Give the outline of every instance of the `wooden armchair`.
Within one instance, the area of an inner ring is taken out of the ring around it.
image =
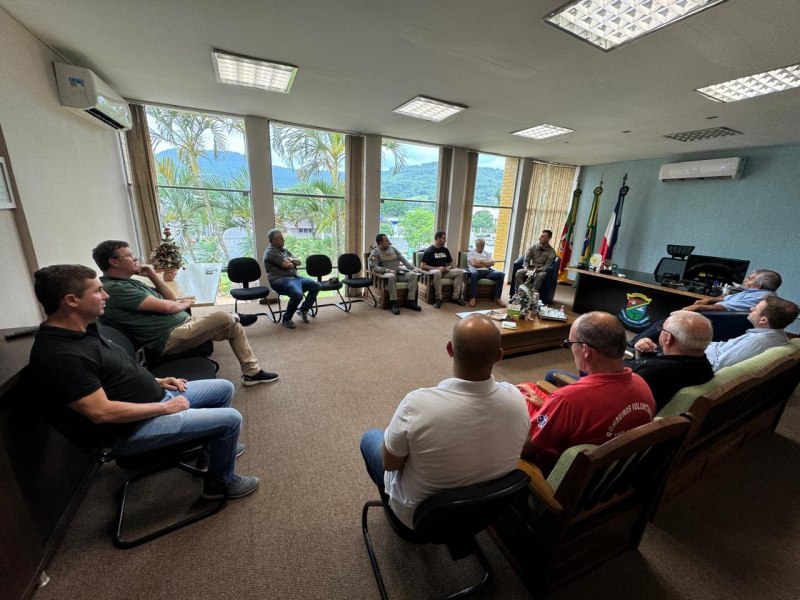
[[[477,298],[482,298],[493,299],[494,297],[496,285],[494,280],[483,278],[479,278],[477,285]],[[467,259],[468,251],[458,251],[457,267],[463,269],[466,273],[465,285],[469,287],[471,275],[469,271],[469,265]]]
[[[418,295],[420,299],[428,304],[433,304],[435,300],[435,292],[433,282],[433,276],[424,271],[420,270],[419,275]],[[448,276],[443,276],[441,280],[442,284],[442,300],[445,301],[452,299],[453,287],[453,278]],[[424,251],[415,251],[413,257],[413,262],[414,266],[419,268],[421,264]],[[469,282],[468,277],[468,272],[461,276],[465,278],[463,289],[468,289]]]
[[[521,459],[519,467],[531,476],[530,491],[502,513],[491,529],[491,534],[533,596],[543,598],[549,589],[562,585],[624,551],[637,549],[650,516],[690,425],[689,419],[678,416],[655,421],[630,431],[600,446],[577,446],[566,451],[547,480],[535,465]]]
[[[371,271],[369,265],[369,253],[364,253],[364,259],[365,271],[372,278],[373,283],[369,290],[377,299],[377,307],[383,309],[388,309],[390,304],[387,280],[379,275]],[[408,283],[397,281],[397,291],[398,301],[401,306],[406,302],[408,294]]]

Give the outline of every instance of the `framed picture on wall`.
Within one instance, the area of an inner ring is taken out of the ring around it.
[[[15,208],[15,202],[6,160],[4,157],[0,157],[0,209],[11,209]]]

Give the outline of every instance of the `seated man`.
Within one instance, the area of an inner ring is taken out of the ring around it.
[[[578,370],[587,374],[574,384],[558,389],[541,402],[532,402],[529,396],[530,438],[524,446],[522,456],[531,460],[547,475],[567,448],[580,444],[601,444],[639,426],[652,421],[656,408],[652,393],[643,379],[622,364],[626,345],[625,330],[617,318],[611,314],[600,312],[589,312],[578,317],[571,327],[569,337],[564,343],[570,347]]]
[[[779,273],[770,270],[763,269],[755,271],[746,277],[742,284],[741,290],[718,298],[707,298],[699,300],[681,310],[698,312],[713,311],[749,311],[760,301],[770,296],[774,296],[783,281]],[[657,344],[661,325],[663,327],[663,321],[657,321],[650,327],[637,335],[629,341],[629,346],[635,346],[641,339],[648,338],[653,342]]]
[[[35,396],[48,412],[110,445],[121,456],[135,454],[194,439],[213,436],[206,449],[209,454],[208,472],[226,485],[231,498],[239,498],[254,492],[259,484],[258,478],[239,476],[234,473],[235,458],[245,449],[238,442],[241,426],[241,414],[230,406],[234,390],[233,385],[227,380],[188,381],[172,377],[156,378],[132,359],[123,349],[101,336],[94,321],[102,314],[108,296],[94,270],[80,265],[55,265],[38,270],[34,276],[35,293],[47,316],[32,347],[29,367],[32,380],[42,387]],[[202,495],[206,498],[222,498],[225,491],[221,483],[205,480]]]
[[[625,359],[624,365],[644,379],[652,392],[658,411],[665,406],[678,390],[688,386],[705,383],[713,377],[714,371],[704,352],[711,341],[713,333],[711,322],[701,314],[687,311],[675,311],[663,322],[658,346],[648,339],[640,340],[636,346],[636,359]],[[552,370],[544,377],[548,382],[556,384],[556,373],[562,373],[571,379],[577,379],[579,375],[556,370]]]
[[[549,242],[552,237],[552,231],[548,230],[543,230],[539,239],[539,243],[531,246],[526,252],[523,261],[523,267],[517,271],[515,278],[515,284],[517,288],[532,279],[532,290],[538,292],[541,288],[544,282],[547,268],[555,261],[556,255],[555,251]],[[531,288],[531,282],[527,285]]]
[[[497,271],[492,268],[495,262],[492,256],[485,249],[485,239],[480,237],[475,239],[475,246],[473,250],[468,253],[467,261],[469,266],[470,278],[470,295],[469,306],[475,306],[477,295],[477,285],[479,279],[489,279],[495,282],[495,289],[494,300],[497,305],[501,306],[505,306],[501,300],[502,290],[505,274],[501,271]]]
[[[800,312],[800,307],[792,302],[773,295],[762,300],[752,308],[747,318],[754,328],[747,330],[745,334],[727,341],[713,342],[709,345],[705,352],[715,372],[726,366],[732,365],[757,355],[770,348],[788,343],[788,338],[783,329],[794,322]]]
[[[464,270],[450,267],[453,261],[451,254],[445,246],[446,240],[446,235],[444,231],[436,231],[434,243],[424,251],[420,268],[432,275],[435,294],[434,308],[440,308],[442,300],[442,276],[446,274],[450,278],[452,278],[453,286],[451,301],[465,307],[466,303],[462,298],[463,277]]]
[[[284,248],[284,237],[281,229],[271,229],[268,233],[269,246],[264,255],[264,263],[270,285],[276,293],[288,296],[289,300],[283,315],[281,323],[286,328],[295,329],[295,325],[292,319],[299,306],[300,319],[305,323],[309,323],[308,312],[313,307],[321,287],[320,283],[311,279],[297,275],[297,268],[301,263],[300,259],[293,256],[291,252]]]
[[[399,315],[400,311],[398,301],[396,282],[408,282],[408,293],[405,306],[415,311],[421,311],[421,307],[417,304],[418,275],[414,270],[413,265],[391,244],[387,235],[381,233],[376,236],[377,247],[373,248],[369,256],[369,270],[387,280],[391,310],[393,314]]]
[[[144,348],[163,355],[178,354],[193,349],[209,340],[218,341],[227,340],[241,365],[243,385],[247,386],[278,380],[278,374],[262,371],[253,353],[237,315],[222,311],[216,311],[196,320],[192,318],[188,312],[193,300],[177,299],[173,291],[149,265],[140,265],[126,241],[106,240],[93,249],[93,259],[104,274],[101,278],[105,291],[109,296],[105,309],[104,320],[118,325],[133,336]],[[138,275],[149,278],[154,288],[132,277]]]
[[[503,357],[499,330],[491,320],[482,315],[472,315],[457,322],[446,348],[453,361],[453,377],[442,381],[436,388],[422,388],[409,393],[399,405],[385,433],[376,428],[363,433],[360,446],[368,473],[393,512],[406,527],[413,528],[413,511],[426,498],[444,490],[487,481],[504,475],[515,468],[530,425],[523,397],[511,384],[496,382],[492,374],[493,365]]]

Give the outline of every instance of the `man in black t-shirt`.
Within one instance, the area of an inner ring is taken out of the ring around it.
[[[435,294],[435,308],[440,308],[442,300],[442,276],[452,279],[453,290],[451,301],[463,306],[467,305],[462,296],[462,292],[464,276],[464,270],[450,267],[453,261],[451,254],[446,246],[446,235],[444,231],[436,231],[434,243],[424,251],[420,268],[432,275]]]
[[[156,378],[132,359],[123,349],[101,335],[94,321],[103,313],[107,294],[93,269],[80,265],[55,265],[38,270],[34,276],[35,293],[47,316],[39,331],[31,351],[29,370],[32,381],[43,389],[36,396],[44,405],[44,410],[72,430],[112,447],[117,455],[131,455],[189,440],[212,437],[203,453],[209,460],[208,472],[220,481],[204,481],[203,497],[222,498],[226,487],[231,498],[243,497],[256,490],[260,481],[255,477],[238,476],[234,472],[235,458],[244,448],[238,444],[242,416],[230,406],[234,388],[229,381],[219,379],[189,382],[175,377]]]

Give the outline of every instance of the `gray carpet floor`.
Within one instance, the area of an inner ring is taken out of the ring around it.
[[[311,323],[290,331],[261,318],[246,331],[263,368],[280,373],[279,382],[245,388],[240,385],[238,365],[226,343],[217,343],[214,356],[221,366],[219,375],[238,385],[234,405],[244,416],[242,439],[248,448],[237,464],[237,472],[261,478],[261,488],[250,497],[232,501],[219,514],[136,549],[121,552],[112,547],[109,531],[116,505],[115,495],[127,475],[112,463],[99,469],[63,541],[46,570],[51,582],[36,592],[36,600],[65,599],[374,598],[378,595],[361,535],[360,518],[362,503],[378,496],[364,469],[358,448],[359,435],[369,427],[385,427],[405,392],[450,377],[450,360],[444,348],[461,307],[447,302],[439,311],[426,304],[420,314],[405,310],[398,316],[357,303],[349,314],[325,306]],[[800,488],[800,394],[796,391],[777,433],[760,436],[663,509],[645,534],[640,551],[627,553],[551,594],[555,599],[654,598],[740,599],[800,597],[800,523],[797,499]],[[474,563],[452,564],[445,549],[411,546],[395,538],[380,510],[372,510],[369,523],[391,598],[431,598],[452,591],[478,573]],[[167,473],[148,484],[150,492],[133,499],[145,506],[133,514],[132,525],[160,519],[164,511],[198,496],[200,481]],[[496,379],[514,382],[541,378],[549,367],[573,368],[570,351],[558,349],[504,359],[495,370]],[[486,533],[479,538],[496,576],[477,598],[528,598],[527,593]],[[570,305],[571,289],[560,287],[556,302]],[[261,306],[249,303],[242,312],[258,312]]]

